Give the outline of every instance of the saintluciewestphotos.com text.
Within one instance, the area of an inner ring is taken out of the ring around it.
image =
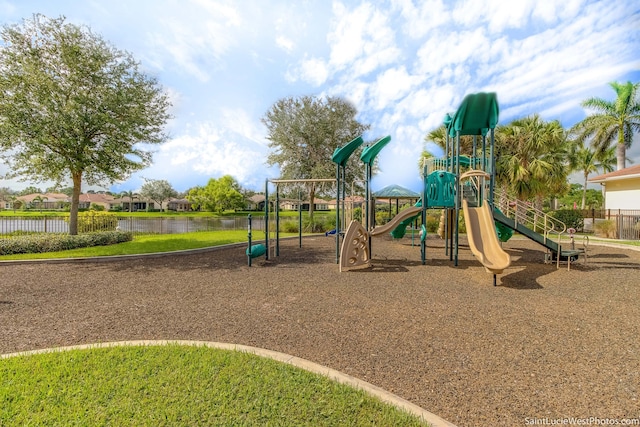
[[[623,419],[593,417],[583,418],[566,417],[564,418],[551,418],[547,417],[543,418],[530,418],[529,417],[525,418],[525,425],[571,425],[594,426],[640,426],[640,418],[621,418]]]

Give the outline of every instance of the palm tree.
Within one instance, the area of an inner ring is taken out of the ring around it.
[[[124,191],[120,194],[120,198],[125,198],[125,197],[129,198],[128,211],[128,212],[132,213],[133,201],[134,199],[138,199],[138,195],[132,191],[131,190],[129,191]]]
[[[424,138],[425,142],[432,142],[439,146],[444,150],[446,147],[446,142],[447,130],[443,124],[441,126],[428,133]],[[460,153],[463,155],[472,155],[473,149],[473,136],[465,135],[460,137]],[[453,138],[451,138],[448,144],[452,144]],[[477,150],[482,147],[476,147]]]
[[[542,201],[545,195],[563,193],[567,188],[567,170],[565,166],[568,149],[567,133],[558,121],[545,122],[537,114],[521,119],[515,120],[508,125],[498,127],[496,131],[496,173],[498,184],[507,189],[518,198],[524,200],[535,200],[538,208],[542,208]]]
[[[600,169],[604,173],[612,172],[616,161],[616,146],[609,147],[606,151],[599,153],[579,142],[574,146],[569,158],[569,166],[571,170],[582,172],[584,180],[583,185],[582,192],[581,209],[585,210],[588,178],[591,173],[597,173]]]
[[[601,155],[611,146],[616,146],[617,170],[625,169],[626,151],[631,146],[633,139],[633,134],[640,131],[640,101],[638,97],[640,83],[633,84],[629,80],[625,85],[615,82],[609,83],[616,93],[616,100],[612,102],[598,98],[591,98],[583,101],[581,105],[586,108],[595,110],[595,113],[576,124],[572,130],[576,135],[579,143],[591,138],[591,144]]]

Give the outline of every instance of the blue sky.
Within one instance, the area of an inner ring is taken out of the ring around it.
[[[130,51],[148,74],[156,76],[171,96],[173,120],[167,126],[169,141],[157,148],[152,166],[109,188],[114,191],[139,189],[145,179],[167,179],[179,192],[229,173],[247,188],[262,190],[265,178],[278,178],[279,169],[264,165],[268,152],[266,130],[260,120],[276,100],[293,95],[338,96],[349,100],[358,108],[360,122],[372,124],[365,141],[391,135],[392,141],[379,155],[381,171],[374,179],[373,190],[397,183],[418,191],[421,184],[417,163],[427,133],[440,125],[445,113],[455,111],[466,93],[496,91],[500,105],[500,124],[538,112],[545,120],[559,119],[566,128],[585,117],[580,101],[595,96],[613,100],[614,92],[607,84],[612,81],[640,81],[640,3],[627,1],[553,0],[426,0],[353,1],[223,0],[0,0],[0,24],[15,23],[38,12],[50,17],[65,16],[70,23],[87,25],[120,49]],[[22,188],[30,184],[0,179],[0,187]],[[640,142],[636,142],[628,155],[640,163]]]

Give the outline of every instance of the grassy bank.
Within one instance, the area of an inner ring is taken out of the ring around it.
[[[161,346],[94,348],[16,357],[0,360],[0,426],[32,425],[130,425],[147,426],[170,425],[268,425],[291,426],[346,425],[380,425],[425,426],[421,421],[363,392],[289,365],[245,353],[201,347],[171,345]]]

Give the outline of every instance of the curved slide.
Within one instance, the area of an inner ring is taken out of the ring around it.
[[[469,207],[467,201],[463,199],[463,210],[470,249],[474,255],[483,265],[488,273],[492,273],[495,279],[495,274],[501,274],[510,264],[510,256],[501,247],[497,236],[493,216],[489,208],[488,202],[483,203],[481,207]]]
[[[411,207],[404,210],[399,213],[390,221],[382,226],[376,227],[370,232],[370,236],[378,236],[390,231],[394,229],[401,223],[405,220],[416,216],[421,213],[422,209],[421,207]]]

